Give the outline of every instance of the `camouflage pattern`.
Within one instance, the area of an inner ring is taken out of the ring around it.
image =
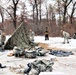
[[[0,29],[0,48],[2,44],[2,31]]]
[[[5,43],[6,37],[5,33],[2,33],[2,37],[1,35],[2,41],[2,45],[6,44]]]

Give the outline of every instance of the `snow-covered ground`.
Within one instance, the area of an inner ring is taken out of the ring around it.
[[[75,51],[76,49],[76,39],[69,39],[69,44],[67,43],[63,44],[64,38],[58,37],[50,37],[49,40],[45,41],[45,40],[44,36],[38,36],[36,37],[35,38],[35,42],[38,42],[48,44],[51,49],[56,49],[67,50],[71,50]]]
[[[71,55],[67,57],[58,57],[48,54],[46,56],[42,57],[38,57],[34,59],[22,58],[17,58],[13,56],[12,57],[6,56],[11,52],[13,51],[11,51],[7,50],[9,51],[0,52],[0,63],[2,63],[2,65],[6,65],[8,67],[4,69],[0,69],[0,75],[24,75],[22,74],[16,74],[15,72],[11,72],[9,68],[10,66],[13,67],[21,67],[19,65],[25,66],[26,68],[26,64],[29,62],[34,62],[32,61],[39,59],[37,60],[42,59],[48,59],[55,58],[54,64],[53,67],[53,73],[49,74],[48,72],[47,75],[76,75],[76,39],[72,39],[68,40],[71,42],[69,44],[65,43],[67,44],[62,44],[62,43],[64,39],[60,37],[50,37],[50,39],[46,41],[45,40],[44,36],[35,36],[35,42],[40,43],[44,43],[48,44],[48,48],[49,47],[52,49],[58,49],[68,51],[73,51],[74,55]],[[43,75],[45,75],[44,72]],[[7,38],[8,40],[8,35]],[[59,74],[60,73],[62,74]]]

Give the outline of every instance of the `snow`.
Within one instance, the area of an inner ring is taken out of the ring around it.
[[[64,73],[60,72],[42,72],[38,75],[64,75]]]
[[[69,39],[69,44],[67,43],[63,44],[64,38],[60,37],[50,37],[49,40],[45,41],[45,40],[44,36],[39,36],[35,37],[35,42],[38,42],[48,44],[50,48],[51,46],[52,49],[56,48],[55,49],[68,50],[74,50],[75,52],[76,48],[76,39]]]
[[[10,67],[9,69],[10,65],[12,67],[21,67],[18,65],[21,65],[25,67],[26,67],[26,64],[30,62],[33,62],[34,60],[45,59],[49,59],[54,58],[55,59],[53,67],[53,71],[49,73],[47,72],[42,73],[42,71],[40,75],[76,75],[76,45],[75,47],[76,43],[76,39],[72,39],[68,40],[71,42],[68,44],[67,43],[65,44],[62,43],[64,39],[61,37],[50,37],[49,40],[45,41],[45,40],[44,36],[35,36],[34,40],[35,38],[35,41],[33,42],[39,43],[43,43],[48,44],[48,48],[49,47],[52,49],[56,49],[68,51],[73,51],[74,55],[72,55],[65,57],[57,57],[53,55],[47,54],[45,55],[47,56],[42,57],[38,57],[34,59],[22,58],[17,58],[13,56],[9,57],[10,56],[6,56],[13,51],[11,50],[10,52],[9,50],[2,52],[0,52],[0,63],[2,63],[2,65],[6,65],[7,67],[8,68],[0,69],[0,75],[24,75],[22,74],[17,74],[14,72],[10,71]],[[10,36],[7,36],[6,42],[7,41]]]

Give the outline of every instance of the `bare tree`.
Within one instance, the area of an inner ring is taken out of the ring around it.
[[[61,25],[62,23],[62,19],[61,19],[63,14],[62,3],[62,1],[60,0],[56,0],[55,7],[56,5],[55,10],[56,8],[56,12],[58,16],[57,22],[59,22],[56,24]]]
[[[73,17],[76,9],[75,5],[76,7],[76,2],[74,2],[73,5],[72,11],[70,17],[70,21],[72,25],[73,22]]]
[[[33,10],[32,9],[33,13],[33,21],[36,25],[37,29],[37,32],[39,32],[39,26],[41,22],[41,20],[42,14],[41,16],[42,12],[41,10],[43,10],[41,8],[43,0],[29,0]]]
[[[45,5],[46,13],[45,11],[45,16],[47,20],[47,26],[48,24],[49,12],[48,14],[49,11],[47,3],[47,0],[45,0],[44,5]]]
[[[4,31],[4,10],[3,6],[8,4],[9,2],[9,0],[8,0],[4,2],[2,1],[4,0],[0,0],[0,12],[2,23],[1,29]]]
[[[35,4],[36,12],[36,25],[38,25],[38,1],[36,0],[34,0]]]
[[[34,0],[29,0],[30,5],[32,6],[33,18],[33,22],[35,22],[35,4]]]
[[[12,6],[13,12],[13,16],[14,20],[13,18],[13,22],[15,29],[17,27],[16,24],[16,17],[17,5],[19,1],[20,0],[12,0],[13,4],[13,8]]]
[[[17,6],[19,2],[19,0],[11,0],[12,2],[13,3],[9,5],[8,9],[5,9],[10,16],[13,22],[14,27],[16,30],[17,26],[17,18],[16,20],[17,14],[16,15],[17,10]]]
[[[51,21],[55,20],[55,11],[53,10],[55,10],[54,6],[53,6],[50,4],[48,9],[49,13],[49,17],[51,20]]]
[[[62,0],[63,2],[63,10],[64,8],[63,17],[63,24],[67,23],[66,22],[66,18],[67,8],[72,1],[73,0]]]
[[[41,24],[42,16],[42,5],[44,1],[45,0],[39,0],[39,19]]]
[[[27,13],[26,9],[27,10],[25,2],[20,2],[21,10],[21,22],[25,22],[23,21],[27,20],[28,11]]]

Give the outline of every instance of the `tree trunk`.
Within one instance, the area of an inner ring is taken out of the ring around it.
[[[13,11],[14,9],[13,17],[14,15],[13,25],[14,23],[15,30],[17,26],[16,25],[16,12],[17,8],[15,4]]]
[[[66,22],[66,18],[67,6],[65,6],[64,9],[63,20],[63,24],[67,23]]]
[[[75,11],[76,7],[75,9],[76,1],[73,5],[72,12],[70,18],[71,25],[73,22],[73,15]]]
[[[39,11],[40,15],[40,24],[41,22],[41,0],[40,1]]]
[[[33,23],[35,19],[34,20],[35,16],[34,17],[35,12],[34,14],[35,9],[35,5],[33,5]]]

